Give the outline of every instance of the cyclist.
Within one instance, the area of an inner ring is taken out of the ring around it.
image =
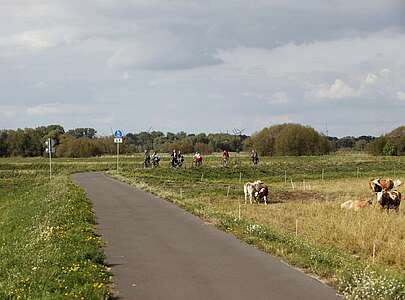
[[[227,150],[223,150],[223,166],[226,167],[227,167],[229,162],[229,158],[230,156],[228,151]]]

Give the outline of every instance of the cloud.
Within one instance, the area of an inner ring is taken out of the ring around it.
[[[351,76],[346,82],[339,78],[335,80],[333,84],[323,84],[314,88],[313,86],[307,93],[307,98],[313,97],[320,98],[338,99],[349,98],[361,98],[361,97],[370,99],[380,98],[391,99],[395,98],[395,89],[396,83],[391,80],[390,76],[392,72],[387,67],[377,72]]]
[[[18,113],[18,107],[11,105],[0,105],[0,115],[2,118],[9,119],[14,118]],[[1,126],[1,122],[0,124]]]
[[[1,48],[19,52],[28,52],[35,53],[39,52],[64,45],[71,45],[78,37],[78,33],[74,29],[70,28],[59,28],[55,29],[47,29],[29,30],[20,32],[7,36],[0,37],[0,51]]]
[[[117,47],[112,56],[107,59],[107,64],[112,67],[126,69],[145,69],[158,70],[185,69],[220,63],[220,60],[206,53],[200,48],[198,44],[191,44],[186,38],[178,36],[168,31],[159,31],[135,33],[132,41],[117,42]]]
[[[289,99],[286,93],[284,92],[277,92],[273,94],[268,102],[270,104],[285,104],[289,102]]]
[[[396,94],[397,98],[400,100],[405,101],[405,92],[401,91],[398,91]]]
[[[244,72],[254,68],[261,67],[268,74],[276,76],[286,76],[292,74],[310,74],[316,72],[351,73],[366,68],[377,68],[386,67],[391,65],[398,66],[405,63],[405,59],[402,54],[403,50],[401,45],[405,43],[405,34],[398,32],[388,30],[380,32],[373,33],[360,37],[350,37],[336,40],[316,41],[299,44],[291,42],[271,49],[241,46],[230,49],[221,49],[217,51],[216,57],[225,63]]]
[[[355,89],[351,87],[342,80],[340,79],[336,79],[334,83],[331,85],[322,87],[315,92],[315,96],[318,98],[341,99],[344,98],[350,98],[359,96],[359,94]]]
[[[40,117],[49,116],[57,116],[73,114],[76,115],[82,115],[90,113],[95,110],[87,105],[77,104],[51,103],[38,104],[40,105],[31,106],[26,108],[26,114],[29,116],[36,116]]]
[[[181,0],[102,0],[92,1],[70,0],[3,0],[0,12],[0,80],[1,126],[22,127],[49,122],[61,122],[70,127],[86,124],[110,131],[103,119],[134,131],[151,126],[163,130],[226,130],[235,126],[246,128],[252,132],[274,120],[300,122],[308,125],[319,123],[320,118],[328,119],[331,132],[336,128],[335,133],[352,134],[365,130],[367,134],[373,119],[374,103],[384,101],[383,112],[389,112],[395,122],[404,122],[399,107],[404,103],[399,101],[405,82],[405,58],[403,54],[405,31],[404,6],[400,0],[360,0],[353,2],[338,1],[334,3],[320,0],[301,1],[293,0],[252,1],[234,0],[215,1]],[[373,108],[363,116],[364,125],[347,125],[349,117],[358,120],[351,113],[361,105]],[[14,118],[5,119],[5,105],[19,105]],[[146,113],[154,103],[154,113]],[[339,110],[340,119],[333,119]]]

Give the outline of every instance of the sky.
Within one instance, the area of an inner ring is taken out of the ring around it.
[[[49,124],[62,124],[66,129],[78,127],[95,127],[100,134],[108,134],[117,127],[128,133],[153,130],[177,132],[231,132],[234,128],[245,129],[244,133],[251,134],[271,125],[289,122],[311,126],[323,133],[335,136],[381,135],[405,123],[405,1],[399,0],[248,0],[91,0],[0,0],[0,129],[34,127]]]

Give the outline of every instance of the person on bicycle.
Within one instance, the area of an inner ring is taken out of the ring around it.
[[[160,162],[160,157],[156,151],[154,151],[151,158],[152,162],[152,166],[154,167],[158,167]]]
[[[229,159],[230,156],[228,151],[227,150],[223,150],[223,165],[226,167],[228,165]]]
[[[258,154],[256,150],[254,149],[252,149],[251,154],[251,158],[253,165],[257,165],[259,160]]]
[[[150,155],[149,150],[145,149],[144,152],[144,168],[146,168],[150,167],[150,159],[151,159]]]
[[[184,157],[180,150],[179,149],[177,157],[178,161],[177,164],[180,168],[183,164],[184,162]]]
[[[178,155],[175,149],[174,148],[171,154],[171,165],[174,169],[177,166],[178,162]]]

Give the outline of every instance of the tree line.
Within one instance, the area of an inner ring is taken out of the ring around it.
[[[400,126],[389,133],[378,138],[377,138],[367,146],[367,149],[370,154],[376,155],[397,156],[401,156],[405,155],[405,126]]]
[[[124,138],[124,142],[120,148],[120,152],[126,154],[143,152],[145,150],[155,150],[161,153],[169,152],[175,149],[187,153],[199,152],[205,154],[226,150],[234,152],[256,150],[261,155],[322,155],[344,149],[368,152],[375,155],[405,155],[405,126],[400,127],[388,134],[377,138],[370,136],[335,138],[324,136],[311,127],[297,124],[281,124],[264,128],[260,131],[250,136],[225,133],[205,133],[193,134],[182,131],[177,133],[156,131],[133,133],[127,133]],[[115,154],[116,148],[112,136],[99,136],[94,128],[74,128],[67,131],[60,125],[39,126],[41,127],[10,130],[0,130],[0,156],[14,156],[31,157],[45,155],[46,146],[45,141],[49,138],[56,140],[56,157],[85,157]]]

